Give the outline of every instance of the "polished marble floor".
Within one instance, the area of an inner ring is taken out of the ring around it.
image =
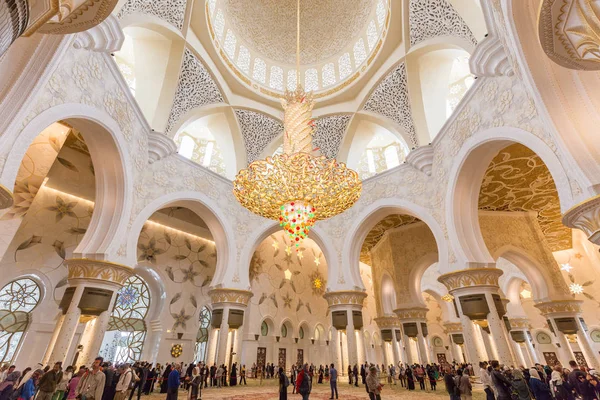
[[[202,389],[202,400],[273,400],[278,399],[276,380],[263,380],[261,387],[258,381],[253,379],[248,379],[248,386],[240,386]],[[409,391],[399,385],[385,385],[382,394],[382,399],[425,400],[440,400],[449,398],[444,389],[443,382],[439,382],[437,391],[426,390],[422,391],[418,389],[414,391]],[[363,400],[368,399],[364,386],[354,387],[343,381],[338,384],[339,398],[346,400]],[[315,384],[310,396],[310,400],[328,400],[330,395],[329,383]],[[474,385],[473,400],[482,400],[486,397],[481,389]],[[166,400],[166,394],[153,394],[145,397],[149,400]],[[293,394],[291,385],[288,389],[288,398],[292,400],[301,400],[300,395]],[[180,390],[178,400],[187,400],[187,391]]]

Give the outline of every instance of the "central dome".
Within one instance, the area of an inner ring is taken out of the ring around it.
[[[340,53],[351,44],[364,32],[370,16],[376,5],[376,0],[300,0],[300,33],[301,65],[316,64]],[[296,19],[297,5],[296,0],[224,0],[225,17],[238,38],[245,42],[252,51],[275,63],[293,66],[296,61]]]

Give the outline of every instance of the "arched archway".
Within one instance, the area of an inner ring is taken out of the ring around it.
[[[126,232],[127,218],[132,206],[132,164],[128,146],[117,122],[104,111],[82,104],[63,104],[44,111],[35,117],[19,132],[8,132],[0,140],[0,148],[11,148],[0,176],[0,184],[10,188],[14,188],[21,162],[33,140],[46,128],[57,121],[63,121],[80,132],[88,149],[94,169],[95,181],[95,212],[93,213],[86,233],[73,253],[75,257],[80,257],[108,259],[115,258],[118,247],[117,238]]]
[[[473,136],[466,141],[457,155],[456,160],[450,173],[446,201],[448,235],[458,258],[464,263],[493,263],[494,261],[485,244],[480,230],[478,206],[483,179],[490,163],[498,154],[503,149],[513,144],[518,143],[529,149],[538,156],[547,168],[554,182],[560,203],[560,210],[564,211],[574,204],[574,200],[565,167],[553,151],[542,140],[530,133],[517,128],[504,127],[490,129]]]

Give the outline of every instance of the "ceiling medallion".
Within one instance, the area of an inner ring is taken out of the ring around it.
[[[297,250],[302,240],[307,237],[310,230],[316,221],[326,219],[341,213],[353,206],[360,196],[362,185],[357,173],[336,160],[317,154],[318,150],[313,148],[312,141],[314,126],[312,111],[315,103],[311,92],[306,93],[299,83],[294,91],[286,91],[281,101],[284,112],[284,136],[283,153],[252,162],[247,168],[240,171],[233,182],[233,192],[240,204],[255,214],[277,221],[293,242]],[[297,39],[297,74],[299,70],[299,0],[298,0]]]

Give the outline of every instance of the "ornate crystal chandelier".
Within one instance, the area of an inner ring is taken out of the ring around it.
[[[247,168],[240,171],[234,181],[233,192],[240,204],[255,214],[278,221],[297,248],[302,240],[307,237],[310,230],[316,221],[326,219],[341,213],[353,206],[360,196],[362,185],[357,173],[336,160],[318,154],[311,144],[314,131],[314,121],[312,117],[312,110],[315,104],[311,92],[306,94],[299,82],[299,15],[300,9],[298,0],[297,7],[297,51],[296,60],[297,86],[295,91],[286,91],[281,101],[284,112],[284,135],[283,153],[252,162]]]

